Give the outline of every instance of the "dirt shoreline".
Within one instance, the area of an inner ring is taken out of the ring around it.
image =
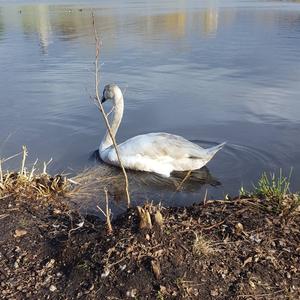
[[[300,299],[300,216],[299,207],[294,206],[295,196],[291,195],[285,199],[286,205],[279,211],[270,200],[250,198],[227,201],[208,201],[207,203],[184,208],[164,208],[149,205],[144,208],[151,217],[153,227],[141,229],[140,216],[136,208],[130,209],[112,222],[113,233],[108,235],[106,225],[95,217],[84,216],[68,207],[66,200],[58,196],[52,199],[30,199],[23,197],[6,196],[0,200],[0,299],[181,299]]]

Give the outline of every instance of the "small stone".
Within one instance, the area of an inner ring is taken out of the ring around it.
[[[254,289],[256,287],[254,282],[250,280],[249,281],[249,285],[252,286],[250,287]]]
[[[109,275],[110,271],[109,269],[105,269],[103,273],[102,272],[101,277],[102,279],[105,278]]]
[[[54,266],[55,262],[55,261],[56,260],[52,259],[46,264],[46,268],[52,268]]]
[[[235,226],[236,232],[237,234],[241,234],[243,232],[244,228],[242,224],[241,223],[237,223]]]
[[[52,285],[51,285],[49,289],[52,293],[53,292],[57,290],[56,286]]]
[[[127,290],[126,295],[127,297],[136,298],[137,296],[137,289],[132,289],[128,291]]]
[[[16,229],[15,232],[14,238],[15,236],[15,238],[20,237],[21,237],[27,234],[27,231],[22,229]]]
[[[119,266],[119,267],[121,271],[124,271],[126,268],[126,264],[122,265]]]
[[[259,244],[262,240],[257,233],[256,235],[252,235],[250,236],[250,240],[251,240]]]

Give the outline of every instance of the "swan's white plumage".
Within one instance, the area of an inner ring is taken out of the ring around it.
[[[169,177],[172,171],[185,171],[198,169],[206,165],[219,150],[223,147],[224,143],[211,148],[205,149],[179,136],[166,133],[150,133],[136,136],[118,145],[119,153],[123,164],[125,168],[129,169],[153,172]],[[111,128],[114,135],[115,135],[121,121],[123,113],[123,96],[119,88],[115,85],[107,85],[104,90],[103,95],[103,100],[112,99],[115,106],[115,110]],[[99,151],[100,156],[104,162],[117,166],[119,165],[116,153],[108,134],[106,134],[100,146]]]

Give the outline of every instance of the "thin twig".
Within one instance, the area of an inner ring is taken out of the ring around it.
[[[221,225],[225,222],[225,219],[220,222],[214,224],[208,227],[205,227],[201,229],[203,230],[210,230]]]
[[[176,190],[176,192],[180,190],[185,182],[189,177],[192,171],[193,170],[189,170],[184,178],[178,186]]]
[[[3,174],[2,165],[2,161],[0,158],[0,183],[4,184],[3,183]]]
[[[255,299],[257,299],[262,298],[270,296],[275,296],[273,295],[278,294],[284,291],[284,289],[281,289],[273,292],[261,294],[252,295],[250,294],[245,294],[237,295],[237,299],[244,298],[253,297],[254,295]]]
[[[95,98],[97,106],[101,113],[104,119],[106,127],[109,133],[109,135],[113,143],[114,148],[118,159],[118,161],[123,173],[125,181],[125,188],[127,199],[127,206],[130,207],[130,203],[129,186],[127,174],[121,160],[119,153],[117,144],[115,138],[112,133],[111,130],[107,115],[106,114],[102,105],[101,100],[99,94],[99,64],[100,46],[100,42],[96,28],[95,19],[95,17],[93,13],[92,16],[94,32],[96,48],[95,63]]]
[[[1,220],[9,216],[9,214],[4,214],[0,215],[0,220]]]
[[[204,197],[203,204],[206,205],[207,203],[207,198],[208,190],[206,189]]]
[[[111,234],[113,230],[112,227],[110,217],[111,219],[111,210],[109,208],[108,191],[106,187],[104,188],[105,198],[105,212],[103,211],[101,207],[97,205],[97,207],[104,216],[105,216],[106,220],[107,227],[108,231],[108,234]]]
[[[108,197],[108,193],[107,188],[104,188],[105,195],[105,199],[106,215],[106,221],[108,230],[108,234],[111,234],[113,231],[110,218],[111,216],[111,210],[109,208]]]
[[[47,169],[48,165],[52,162],[52,157],[48,162],[44,162],[44,166],[42,174],[45,175],[47,174]]]
[[[13,155],[7,158],[3,159],[2,160],[3,163],[9,160],[18,156],[22,154],[22,152],[20,152],[18,153]]]
[[[38,161],[38,160],[37,158],[33,165],[29,176],[29,180],[30,182],[33,178],[34,173],[36,169],[35,168],[36,165]]]
[[[106,219],[106,214],[102,209],[101,207],[97,205],[98,206],[96,206],[105,217]]]
[[[79,185],[81,184],[76,181],[70,178],[66,180],[75,185]]]
[[[69,229],[68,235],[69,239],[71,235],[71,232],[75,231],[83,227],[84,223],[84,221],[81,222],[77,224],[77,227],[73,228],[70,230]]]
[[[106,115],[108,118],[110,114],[114,111],[115,107],[111,107],[113,108],[106,114]]]
[[[25,169],[25,165],[27,154],[28,156],[27,148],[24,144],[22,147],[23,153],[21,167],[21,175],[25,175],[26,170]]]
[[[2,197],[0,197],[0,200],[6,199],[7,198],[13,195],[11,194],[7,194],[9,195],[6,195]]]
[[[126,256],[117,261],[108,265],[107,267],[108,269],[115,265],[116,265],[120,263],[126,259],[127,257]]]

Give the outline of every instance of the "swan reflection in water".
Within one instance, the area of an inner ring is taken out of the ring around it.
[[[189,205],[195,202],[201,202],[203,199],[203,192],[209,186],[216,186],[221,185],[219,181],[211,175],[207,167],[189,172],[172,172],[171,177],[164,177],[154,173],[127,170],[127,173],[132,206],[141,205],[146,202],[161,203],[166,206],[180,206]],[[101,161],[98,150],[91,155],[90,160],[97,161],[97,165],[82,172],[72,179],[74,182],[79,183],[75,187],[76,192],[72,193],[71,200],[74,205],[81,210],[82,213],[101,216],[97,206],[104,207],[105,197],[104,189],[107,188],[109,199],[109,205],[114,217],[125,211],[127,207],[126,196],[124,189],[124,177],[120,168],[108,165]]]

